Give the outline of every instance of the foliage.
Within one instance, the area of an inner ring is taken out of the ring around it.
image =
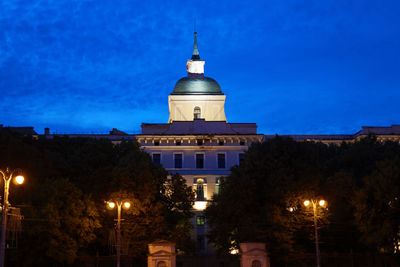
[[[307,142],[296,142],[291,139],[277,136],[262,143],[253,144],[245,154],[244,160],[240,165],[231,169],[231,173],[222,183],[220,192],[206,211],[208,221],[211,225],[210,238],[221,253],[227,253],[233,244],[246,241],[258,241],[265,242],[273,260],[277,263],[285,262],[291,253],[314,253],[314,239],[312,210],[304,207],[303,200],[313,198],[325,198],[328,203],[328,209],[318,208],[317,212],[322,252],[331,252],[350,253],[354,251],[367,252],[374,247],[384,247],[386,251],[392,251],[396,233],[398,239],[398,203],[395,197],[399,195],[398,183],[399,179],[396,167],[400,165],[393,161],[400,153],[400,147],[398,143],[389,142],[379,143],[374,136],[369,136],[354,143],[345,143],[328,146],[321,143]],[[392,162],[390,167],[380,162]]]
[[[26,215],[34,215],[36,218],[25,223],[29,228],[22,242],[25,255],[27,260],[35,259],[38,252],[50,262],[57,263],[72,263],[78,255],[79,250],[88,246],[88,244],[96,238],[94,233],[95,229],[100,227],[100,223],[98,219],[98,213],[94,202],[80,190],[66,179],[56,179],[58,180],[48,181],[38,186],[35,190],[35,195],[32,201],[34,208],[26,210]],[[35,245],[33,248],[29,246]]]
[[[244,160],[240,166],[232,169],[232,174],[223,181],[219,195],[215,197],[213,203],[207,210],[208,219],[213,227],[209,237],[222,250],[228,250],[231,242],[258,241],[264,241],[273,255],[286,255],[294,250],[294,240],[297,229],[303,226],[289,210],[290,207],[295,207],[298,211],[301,207],[300,195],[319,195],[318,186],[324,176],[324,168],[322,161],[326,156],[328,148],[322,144],[301,143],[285,138],[277,137],[262,143],[253,145],[246,154]]]
[[[123,219],[122,230],[130,243],[129,255],[139,257],[146,256],[147,244],[161,238],[176,241],[181,250],[190,249],[190,221],[193,196],[182,177],[177,174],[169,178],[168,174],[161,166],[153,164],[149,155],[140,149],[138,143],[133,141],[116,144],[104,139],[55,137],[51,139],[32,139],[2,130],[0,134],[0,167],[22,168],[27,179],[24,186],[11,186],[10,203],[21,205],[24,218],[23,231],[18,250],[7,252],[7,262],[12,265],[25,266],[68,264],[76,262],[77,258],[84,255],[109,255],[108,243],[110,231],[114,230],[114,220],[117,212],[107,210],[105,201],[118,197],[125,197],[133,203],[132,209],[123,211]]]
[[[366,244],[373,248],[377,248],[382,252],[387,252],[391,253],[400,252],[400,157],[394,159],[381,161],[377,163],[377,169],[370,175],[364,178],[364,186],[358,190],[353,202],[355,206],[355,216],[358,227],[362,234],[362,238]]]
[[[167,173],[161,166],[153,164],[147,153],[139,150],[138,146],[132,143],[123,143],[117,147],[118,151],[118,161],[116,166],[113,171],[113,179],[111,183],[110,199],[125,199],[130,201],[134,204],[131,209],[124,211],[124,232],[126,240],[129,244],[129,250],[131,255],[138,256],[142,256],[146,255],[148,243],[156,240],[163,239],[176,242],[179,249],[184,250],[191,249],[187,245],[191,230],[189,220],[192,215],[191,210],[194,198],[193,193],[190,188],[186,186],[185,180],[179,175],[173,175],[169,179]]]

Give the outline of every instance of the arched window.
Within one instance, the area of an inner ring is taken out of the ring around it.
[[[252,267],[261,267],[262,265],[260,261],[258,260],[254,260],[252,263]]]
[[[200,119],[201,117],[201,111],[200,107],[197,107],[197,105],[194,109],[194,119]]]
[[[197,200],[204,200],[204,183],[203,179],[198,179],[197,181],[196,190]]]
[[[157,267],[167,267],[167,265],[165,261],[160,261],[157,263]]]

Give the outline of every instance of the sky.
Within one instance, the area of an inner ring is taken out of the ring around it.
[[[185,62],[192,56],[194,20],[197,28],[200,56],[205,62],[205,76],[215,78],[226,97],[225,111],[228,122],[257,122],[259,134],[353,134],[365,126],[388,126],[400,123],[400,1],[340,0],[310,0],[306,1],[278,0],[183,1],[89,0],[1,0],[0,5],[0,124],[7,126],[32,126],[41,134],[46,126],[53,133],[105,133],[114,128],[130,133],[140,133],[140,123],[166,123],[168,119],[168,96],[172,91],[177,80],[187,75]]]

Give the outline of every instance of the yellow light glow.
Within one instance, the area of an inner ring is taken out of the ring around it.
[[[294,210],[294,207],[289,207],[289,209],[287,209],[291,212],[294,212],[295,208]]]
[[[309,200],[305,200],[307,201],[304,201],[304,204],[307,208],[310,204],[310,201]]]
[[[323,207],[326,205],[326,201],[324,200],[320,200],[319,203],[320,206]]]
[[[196,201],[194,205],[194,207],[195,209],[200,211],[205,210],[207,205],[207,201]]]
[[[18,184],[22,184],[24,181],[24,177],[22,175],[18,175],[15,179],[15,180],[17,183]]]
[[[229,253],[233,255],[235,255],[239,253],[239,250],[235,248],[230,248],[230,249]]]
[[[115,207],[115,203],[113,202],[108,202],[108,207],[112,209]]]
[[[124,208],[129,209],[131,205],[129,202],[125,202],[124,204]]]

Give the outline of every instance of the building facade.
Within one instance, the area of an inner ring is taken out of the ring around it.
[[[249,145],[254,142],[261,142],[264,136],[257,134],[257,125],[253,123],[227,123],[224,106],[226,97],[221,90],[220,86],[215,80],[204,75],[205,61],[200,59],[195,32],[194,39],[194,45],[192,57],[187,62],[187,69],[188,75],[178,81],[168,98],[169,110],[169,118],[168,123],[152,124],[142,123],[142,134],[136,136],[139,143],[152,157],[154,163],[160,164],[171,174],[178,173],[184,177],[188,185],[192,187],[196,195],[196,201],[194,206],[195,216],[193,220],[195,228],[194,235],[197,251],[201,253],[209,253],[213,249],[208,245],[206,236],[207,226],[203,212],[213,195],[218,193],[221,177],[227,176],[231,167],[238,165]]]

